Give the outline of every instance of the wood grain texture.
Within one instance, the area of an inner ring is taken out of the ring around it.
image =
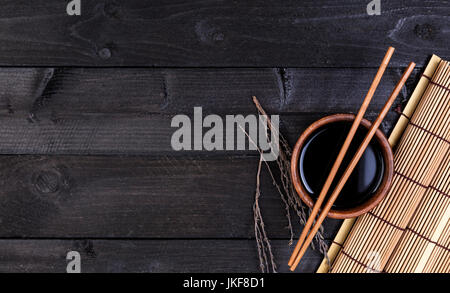
[[[122,69],[19,68],[1,68],[0,76],[0,154],[154,154],[158,152],[172,152],[170,140],[175,129],[170,126],[172,117],[177,114],[193,115],[193,107],[201,106],[204,114],[235,115],[257,113],[250,97],[256,95],[269,114],[281,114],[282,130],[286,133],[292,144],[306,127],[317,119],[328,114],[356,111],[374,73],[373,69],[289,69],[281,71],[277,69]],[[393,68],[388,71],[368,111],[367,117],[373,120],[402,72]],[[388,131],[398,117],[392,111],[384,124],[384,130]],[[414,84],[412,79],[398,100],[398,104],[407,97]]]
[[[34,0],[31,5],[29,1],[3,0],[0,15],[0,64],[27,66],[147,66],[166,67],[170,66],[211,67],[221,66],[230,67],[377,67],[386,48],[391,45],[397,48],[397,54],[390,65],[405,66],[412,60],[423,66],[429,54],[435,53],[445,58],[450,57],[448,44],[450,7],[446,1],[418,0],[384,1],[380,16],[368,16],[366,12],[366,1],[346,0],[337,2],[333,0],[315,1],[254,1],[250,3],[237,1],[208,1],[146,0],[115,1],[111,0],[83,0],[82,16],[72,17],[66,16],[65,1],[53,0]]]
[[[254,240],[89,240],[0,240],[0,272],[14,272],[29,273],[33,272],[64,273],[68,262],[66,258],[67,253],[74,250],[79,252],[81,256],[81,271],[87,273],[181,273],[203,273],[207,272],[216,273],[250,273],[259,272],[257,253]],[[272,244],[277,262],[279,272],[288,272],[287,262],[291,249],[286,240],[273,240]],[[304,260],[304,265],[296,272],[312,272],[321,257],[317,252],[309,250]]]
[[[178,129],[171,127],[171,117],[156,115],[145,117],[135,117],[80,115],[75,117],[58,118],[56,122],[51,119],[43,119],[33,123],[23,119],[0,119],[0,135],[2,139],[0,146],[0,153],[5,154],[66,154],[89,155],[155,155],[174,154],[171,144],[172,134]],[[312,123],[331,113],[315,113],[299,115],[281,115],[281,129],[292,145],[303,131]],[[217,155],[257,153],[256,151],[214,151],[206,152],[211,155]],[[383,130],[388,131],[399,116],[395,113],[391,113],[389,120],[385,121]],[[181,154],[188,154],[201,151],[183,151],[175,152]],[[366,117],[373,120],[375,113],[371,113]],[[236,127],[235,134],[240,130]]]
[[[93,68],[0,68],[0,116],[6,116],[18,112],[22,114],[32,112],[36,114],[52,112],[56,115],[71,114],[168,114],[191,113],[194,106],[202,106],[205,113],[230,114],[254,112],[255,108],[251,100],[251,96],[256,96],[269,113],[305,113],[334,111],[348,112],[357,109],[368,89],[377,69],[353,68],[289,68],[285,69],[271,68],[251,69],[247,68],[197,69]],[[373,111],[380,110],[402,73],[402,69],[388,68],[369,109]],[[405,99],[414,86],[420,75],[416,69],[400,99]]]
[[[196,157],[165,157],[161,158],[141,157],[32,156],[0,156],[0,237],[46,237],[157,238],[253,238],[253,206],[255,183],[255,173],[258,157],[230,157],[208,158],[204,156]],[[265,170],[263,176],[261,204],[268,232],[272,238],[289,238],[283,204]],[[326,237],[331,237],[340,222],[329,220]],[[296,232],[301,228],[295,225]]]

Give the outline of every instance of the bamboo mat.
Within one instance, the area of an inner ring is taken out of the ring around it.
[[[401,244],[407,241],[406,232],[421,227],[407,227],[412,218],[422,200],[426,200],[427,193],[431,192],[428,188],[435,174],[440,174],[438,171],[449,147],[449,126],[450,112],[448,99],[450,83],[450,65],[436,56],[433,56],[400,119],[393,131],[389,140],[392,146],[399,144],[395,156],[396,172],[391,190],[383,202],[370,213],[355,219],[346,220],[342,226],[329,250],[328,254],[333,266],[331,272],[369,272],[392,268],[397,264],[397,269],[401,268],[394,258],[390,260],[395,249],[394,257],[400,259],[406,252],[402,251]],[[418,260],[420,265],[415,268],[424,271],[437,270],[439,264],[432,260],[442,256],[442,251],[449,252],[442,247],[449,247],[444,243],[448,238],[448,229],[443,212],[442,217],[437,215],[432,219],[438,222],[436,229],[428,240],[434,241],[425,249],[426,255]],[[327,272],[329,268],[327,262],[323,261],[318,271],[320,273]],[[433,183],[440,182],[438,178]]]
[[[433,179],[409,224],[404,231],[401,239],[389,260],[385,270],[386,272],[395,273],[418,273],[425,272],[429,273],[436,272],[446,273],[450,272],[450,250],[448,249],[450,240],[449,234],[450,226],[450,152],[448,151],[436,175]]]

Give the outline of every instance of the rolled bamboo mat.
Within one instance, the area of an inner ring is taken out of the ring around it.
[[[449,151],[432,181],[410,222],[407,226],[393,254],[390,258],[385,268],[385,272],[400,273],[419,273],[423,272],[432,273],[446,273],[450,272],[450,237],[449,237],[450,225],[450,151]]]
[[[416,109],[411,118],[404,114],[404,119],[408,120],[406,129],[398,144],[394,157],[395,173],[391,189],[385,199],[373,210],[357,219],[346,240],[335,259],[331,272],[379,272],[384,269],[412,217],[439,168],[449,148],[450,130],[450,64],[446,61],[440,61],[432,77],[424,75],[424,78],[430,80]]]
[[[409,122],[406,118],[412,116],[424,93],[430,82],[430,80],[424,76],[433,76],[441,60],[441,58],[435,55],[433,55],[424,71],[424,75],[419,81],[406,106],[403,111],[403,115],[398,120],[389,138],[389,143],[393,148],[397,145],[405,130]],[[324,258],[316,273],[325,273],[329,272],[331,263],[332,265],[355,222],[356,218],[353,218],[344,220],[327,253],[327,258]]]

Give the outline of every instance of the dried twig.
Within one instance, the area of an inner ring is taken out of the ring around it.
[[[276,273],[276,266],[273,253],[271,245],[266,233],[263,220],[260,209],[259,204],[259,199],[261,195],[260,188],[260,176],[263,159],[262,155],[260,155],[257,174],[257,183],[256,187],[254,207],[253,207],[255,223],[255,232],[258,251],[260,262],[260,267],[262,272],[270,272],[267,254],[268,252],[270,259],[270,265],[272,268],[272,272]]]
[[[253,101],[260,115],[264,115],[269,130],[279,137],[279,155],[276,161],[277,166],[280,173],[280,178],[276,179],[269,164],[265,160],[264,162],[271,177],[273,185],[275,186],[285,206],[286,214],[290,236],[289,245],[293,245],[293,240],[295,236],[293,229],[290,210],[292,209],[296,214],[301,225],[306,224],[307,215],[310,211],[301,201],[296,192],[291,181],[290,162],[292,151],[287,141],[273,125],[269,117],[255,96]],[[262,272],[269,272],[266,250],[269,252],[273,270],[275,272],[276,268],[269,240],[264,229],[261,212],[259,208],[260,190],[260,177],[262,162],[262,151],[241,126],[241,129],[247,136],[252,144],[256,146],[260,154],[260,158],[257,175],[257,185],[254,208],[255,218],[255,234]],[[323,235],[323,225],[314,238],[319,250],[326,258],[329,261],[327,254],[328,246],[325,241]],[[313,249],[316,249],[314,243],[312,243]]]

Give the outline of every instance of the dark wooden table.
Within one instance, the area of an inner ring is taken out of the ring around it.
[[[450,5],[448,1],[382,1],[381,16],[367,16],[367,1],[204,1],[82,0],[82,16],[67,16],[65,0],[1,0],[0,24],[0,272],[65,272],[67,252],[75,249],[82,254],[82,272],[259,272],[253,228],[253,204],[258,156],[255,152],[176,152],[171,149],[171,118],[177,114],[192,115],[194,106],[203,106],[203,114],[255,114],[251,96],[255,94],[269,113],[281,115],[282,129],[292,145],[305,128],[316,119],[332,113],[353,112],[358,109],[387,47],[392,44],[397,50],[366,116],[374,118],[408,63],[413,60],[419,65],[395,107],[406,101],[431,53],[450,59]],[[261,205],[269,236],[272,240],[279,271],[286,271],[290,250],[283,205],[267,174],[263,172]],[[310,251],[298,271],[313,272],[322,258],[318,252]],[[324,226],[327,241],[333,238],[340,221],[328,220]],[[388,133],[398,117],[392,110],[382,128]]]

